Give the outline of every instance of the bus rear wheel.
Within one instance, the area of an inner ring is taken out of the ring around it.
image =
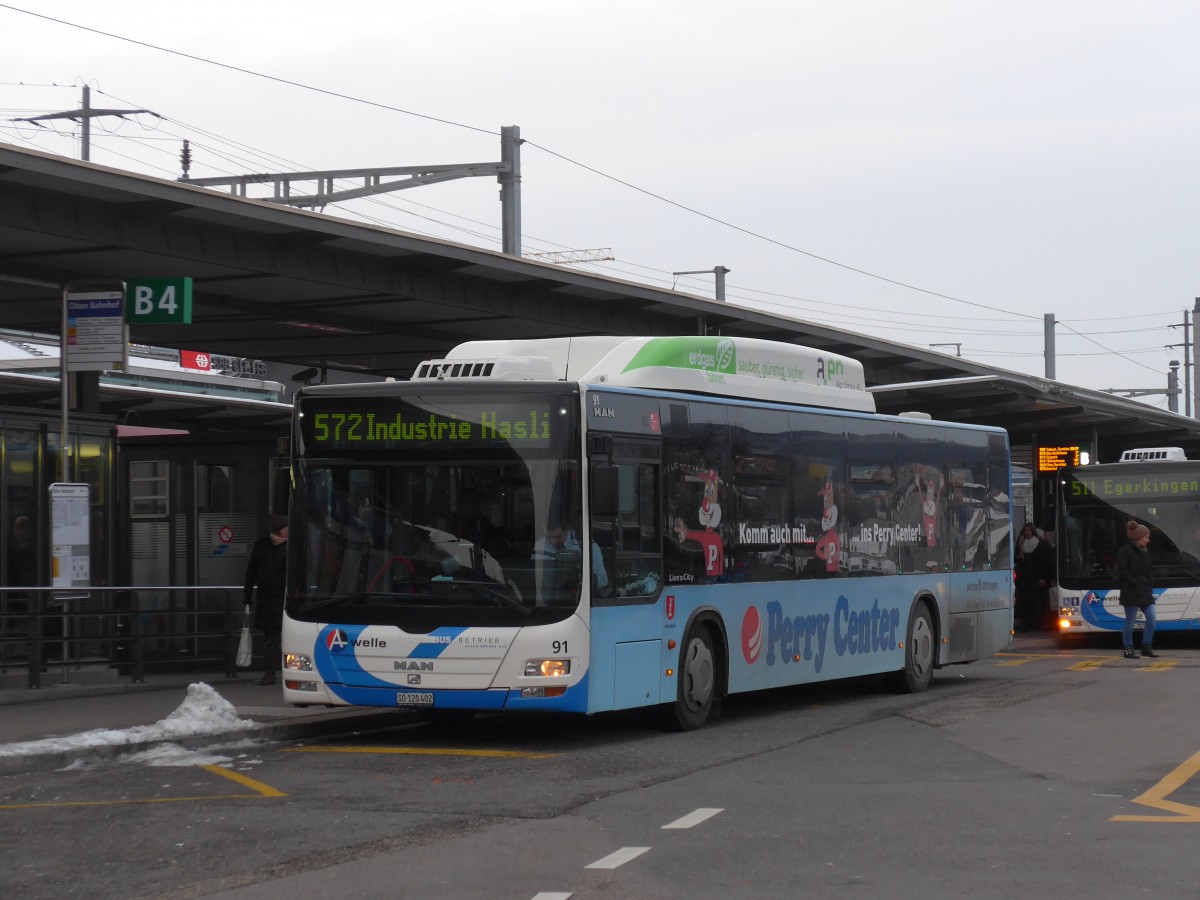
[[[929,685],[933,675],[936,645],[936,632],[927,601],[921,600],[915,605],[909,620],[905,645],[905,664],[903,669],[892,674],[892,687],[902,693],[916,693],[924,691]]]
[[[667,723],[676,730],[693,730],[699,728],[707,721],[714,706],[717,681],[717,664],[710,631],[703,627],[691,629],[681,648],[677,675],[678,683],[676,700],[667,707]]]

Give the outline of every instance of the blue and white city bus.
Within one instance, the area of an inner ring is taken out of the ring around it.
[[[1116,551],[1127,542],[1126,526],[1131,519],[1149,527],[1157,632],[1200,631],[1200,461],[1188,460],[1181,448],[1162,447],[1126,450],[1119,461],[1060,470],[1057,536],[1058,580],[1051,597],[1058,613],[1059,636],[1095,633],[1120,633],[1124,625],[1124,609],[1120,606],[1115,567]],[[1137,627],[1143,623],[1140,612]]]
[[[859,362],[788,344],[720,337],[590,338],[464,343],[442,359],[422,363],[410,382],[304,388],[295,399],[288,589],[283,635],[285,701],[296,704],[339,704],[448,710],[603,711],[659,705],[676,727],[698,728],[729,693],[888,672],[900,690],[923,691],[936,668],[980,659],[1008,646],[1013,628],[1008,439],[1003,430],[876,414]]]

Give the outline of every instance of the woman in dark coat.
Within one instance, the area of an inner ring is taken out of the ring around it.
[[[1054,561],[1053,552],[1045,540],[1039,536],[1033,523],[1025,523],[1018,539],[1014,561],[1016,630],[1031,632],[1048,627],[1049,603],[1049,588],[1054,579]]]
[[[1128,542],[1118,550],[1116,557],[1116,571],[1120,594],[1119,601],[1125,611],[1125,622],[1123,630],[1124,658],[1135,658],[1132,642],[1135,620],[1140,609],[1146,620],[1142,638],[1141,655],[1145,657],[1158,657],[1151,646],[1156,623],[1151,563],[1148,548],[1150,537],[1149,528],[1135,521],[1129,521],[1127,525]]]
[[[254,598],[255,587],[257,587],[257,600],[254,611],[254,623],[265,635],[265,671],[258,683],[264,685],[276,684],[276,676],[281,667],[280,643],[286,580],[286,544],[288,533],[287,517],[278,515],[271,515],[271,532],[255,542],[247,567],[244,590],[245,603],[249,605]]]

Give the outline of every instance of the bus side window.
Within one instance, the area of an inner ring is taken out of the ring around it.
[[[662,560],[659,501],[659,466],[657,462],[614,460],[619,480],[619,512],[614,518],[593,515],[591,523],[592,537],[598,548],[603,571],[599,571],[600,565],[593,565],[593,587],[598,598],[650,597],[656,595],[662,582]],[[657,445],[635,448],[643,452],[629,455],[646,455],[652,450],[657,457]]]
[[[803,563],[801,535],[792,528],[793,512],[791,462],[788,454],[789,420],[787,412],[737,407],[729,411],[732,452],[731,481],[726,492],[724,531],[729,538],[725,549],[729,580],[766,581],[793,579]]]
[[[661,584],[661,542],[659,534],[658,497],[658,465],[643,464],[621,464],[621,510],[619,518],[619,530],[620,542],[617,548],[612,581],[615,595],[619,597],[648,596],[656,594]]]

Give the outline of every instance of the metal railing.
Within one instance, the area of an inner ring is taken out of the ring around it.
[[[69,683],[73,673],[99,669],[116,669],[130,675],[134,683],[143,683],[147,667],[173,671],[210,671],[222,666],[229,677],[236,674],[235,658],[244,612],[243,586],[174,586],[148,585],[93,587],[69,590],[46,587],[0,587],[0,674],[27,668],[27,688],[41,688],[43,674],[61,667],[62,683]]]

